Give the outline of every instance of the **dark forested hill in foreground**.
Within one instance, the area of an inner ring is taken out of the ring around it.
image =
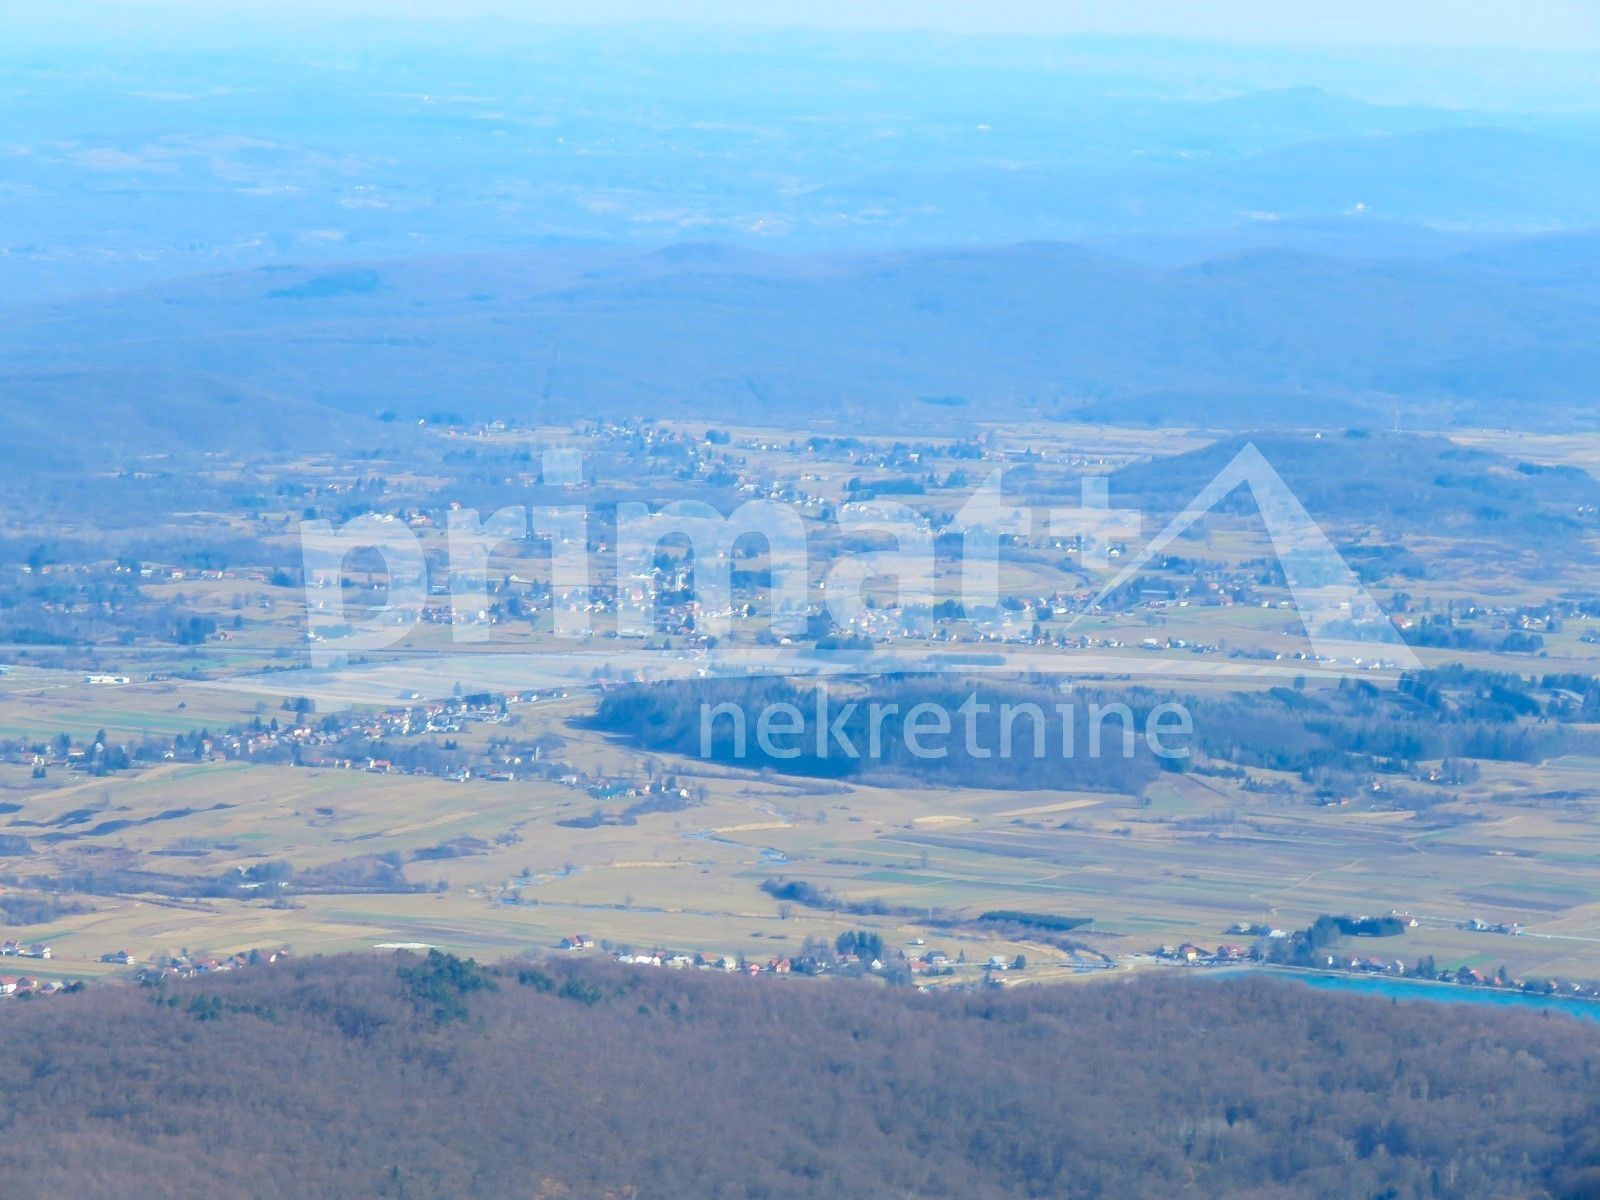
[[[838,981],[754,980],[576,962],[484,970],[447,958],[369,957],[310,961],[152,988],[103,986],[45,1001],[0,1005],[9,1088],[0,1119],[0,1177],[5,1195],[168,1198],[353,1197],[689,1200],[822,1198],[1201,1197],[1257,1198],[1590,1197],[1600,1194],[1600,1027],[1559,1017],[1327,996],[1281,982],[1165,979],[942,997],[918,996]]]
[[[1600,240],[1573,235],[1497,244],[1470,254],[1422,259],[1318,254],[1287,247],[1256,248],[1165,268],[1059,243],[841,256],[784,257],[704,244],[645,251],[563,249],[304,269],[281,267],[187,280],[143,292],[100,295],[7,313],[0,325],[0,402],[27,427],[74,412],[81,427],[118,433],[131,427],[124,411],[82,384],[86,372],[118,381],[116,399],[160,415],[181,404],[188,436],[203,444],[252,424],[324,438],[307,407],[360,418],[441,414],[558,423],[600,415],[762,420],[895,431],[916,428],[958,431],[981,420],[1039,417],[1235,428],[1377,423],[1440,428],[1454,423],[1554,427],[1592,426],[1591,390],[1600,376],[1600,299],[1587,280]],[[210,417],[197,401],[216,396]]]

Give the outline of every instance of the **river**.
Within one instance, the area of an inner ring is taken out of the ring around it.
[[[1364,974],[1339,974],[1266,968],[1241,968],[1208,973],[1234,977],[1259,972],[1321,990],[1378,996],[1407,1001],[1422,1001],[1539,1009],[1558,1012],[1583,1019],[1600,1021],[1600,1000],[1560,997]]]

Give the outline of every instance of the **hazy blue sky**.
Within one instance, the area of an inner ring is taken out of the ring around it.
[[[496,14],[572,25],[643,20],[770,26],[794,25],[843,29],[934,29],[965,32],[1060,34],[1089,32],[1164,35],[1224,40],[1307,42],[1338,45],[1385,44],[1466,45],[1561,49],[1600,48],[1600,0],[1156,0],[774,0],[587,0],[582,4],[518,0],[168,0],[179,7],[217,12],[297,10],[331,16],[343,14],[466,17]],[[152,6],[127,0],[106,0],[102,5],[149,12]],[[8,0],[0,0],[0,12],[25,10]],[[94,8],[95,3],[59,7]]]

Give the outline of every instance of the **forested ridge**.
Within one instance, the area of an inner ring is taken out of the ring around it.
[[[51,1000],[0,1005],[10,1087],[0,1118],[0,1192],[20,1196],[231,1198],[280,1197],[729,1198],[947,1197],[974,1200],[1029,1197],[1423,1198],[1600,1197],[1600,1026],[1558,1016],[1326,995],[1276,980],[1156,978],[937,996],[909,994],[844,981],[764,980],[569,960],[487,967],[439,954],[314,959],[149,987],[105,984]]]

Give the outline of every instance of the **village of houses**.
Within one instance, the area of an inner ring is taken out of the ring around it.
[[[286,960],[291,955],[287,948],[253,949],[218,958],[184,952],[157,956],[143,963],[130,951],[123,949],[102,954],[99,961],[105,964],[134,968],[132,979],[141,982],[163,978],[187,978],[273,964]],[[0,973],[0,998],[27,998],[69,992],[84,986],[83,981],[42,978],[29,974],[16,975]],[[0,959],[15,959],[47,961],[53,958],[52,946],[43,943],[25,944],[8,938],[0,946]]]
[[[740,973],[752,976],[822,975],[875,976],[927,990],[936,981],[955,990],[1003,987],[1007,976],[1026,976],[1025,958],[991,955],[986,961],[969,963],[964,952],[953,958],[940,949],[927,949],[919,936],[904,950],[877,949],[864,956],[842,943],[837,950],[810,939],[799,955],[758,958],[714,952],[616,947],[581,932],[562,937],[552,948],[561,953],[601,953],[630,966]],[[1252,944],[1222,943],[1211,951],[1195,944],[1163,945],[1151,952],[1107,960],[1089,973],[1133,969],[1150,963],[1195,968],[1270,969],[1346,973],[1600,1001],[1600,981],[1517,977],[1503,969],[1488,971],[1473,967],[1439,970],[1428,960],[1408,966],[1404,959],[1326,950],[1307,953],[1306,933],[1239,923],[1228,932],[1254,937]],[[255,949],[218,957],[184,951],[143,960],[125,948],[101,954],[103,964],[131,968],[129,977],[138,982],[188,978],[275,964],[291,957],[289,948]],[[83,982],[0,973],[0,999],[53,995],[83,987]],[[51,945],[7,939],[0,947],[0,958],[47,961],[54,957]],[[1523,928],[1514,924],[1491,924],[1475,918],[1461,924],[1468,931],[1520,936]],[[385,948],[422,949],[432,947],[419,943]],[[1401,917],[1413,929],[1417,919]]]

